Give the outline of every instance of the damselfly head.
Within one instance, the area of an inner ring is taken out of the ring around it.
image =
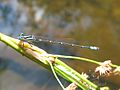
[[[18,35],[20,36],[16,37],[20,40],[22,40],[24,36],[24,34],[22,33]]]

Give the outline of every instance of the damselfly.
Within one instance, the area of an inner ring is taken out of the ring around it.
[[[75,47],[85,48],[93,50],[99,50],[99,47],[93,46],[87,46],[81,45],[70,43],[57,41],[46,39],[44,37],[32,35],[25,35],[22,33],[21,33],[18,38],[19,40],[27,42],[46,42],[59,44],[72,46]]]

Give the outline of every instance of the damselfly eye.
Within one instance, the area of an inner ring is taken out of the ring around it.
[[[18,36],[24,36],[24,34],[22,33]]]

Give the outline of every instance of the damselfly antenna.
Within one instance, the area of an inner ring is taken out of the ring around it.
[[[55,43],[59,44],[72,46],[75,47],[85,48],[93,50],[99,50],[99,47],[93,46],[87,46],[74,44],[65,42],[54,41],[52,40],[42,38],[44,37],[40,38],[40,36],[29,35],[25,35],[22,33],[21,33],[18,38],[20,40],[28,42],[42,42],[40,41],[46,42]]]

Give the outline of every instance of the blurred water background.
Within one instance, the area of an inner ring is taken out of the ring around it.
[[[67,46],[55,44],[50,44],[42,42],[35,44],[37,45],[45,50],[49,53],[57,54],[70,55],[79,56],[97,60],[100,61],[111,60],[112,63],[120,65],[120,8],[120,0],[0,0],[0,32],[13,37],[17,38],[20,33],[32,34],[34,35],[47,37],[50,39],[54,39],[66,42],[79,44],[84,45],[94,45],[100,47],[100,51],[96,51]],[[49,72],[45,69],[37,64],[29,60],[12,49],[4,44],[0,42],[0,90],[61,90],[61,89],[51,72]],[[62,60],[66,63],[71,66],[79,72],[88,72],[89,70],[94,71],[95,67],[97,67],[92,64],[78,61],[68,60]],[[120,85],[120,76],[111,76],[103,81],[113,89],[110,90],[117,90]],[[62,79],[61,79],[66,87],[68,84]]]

